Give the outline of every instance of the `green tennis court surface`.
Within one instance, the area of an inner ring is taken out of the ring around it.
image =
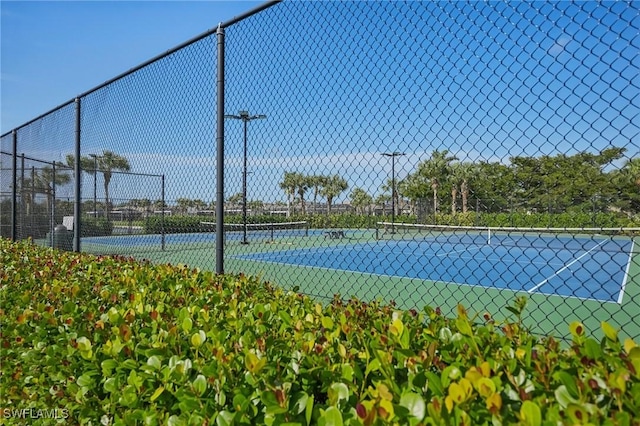
[[[536,333],[566,334],[565,324],[580,319],[589,329],[598,330],[600,320],[607,320],[623,328],[623,334],[640,337],[640,327],[629,307],[629,300],[639,297],[637,247],[632,237],[597,235],[560,235],[510,233],[487,233],[440,231],[437,236],[402,232],[399,228],[394,233],[370,230],[345,230],[331,235],[327,230],[296,229],[273,235],[269,229],[249,232],[249,245],[241,245],[238,231],[226,233],[225,271],[254,274],[287,288],[298,287],[301,292],[326,299],[338,293],[345,297],[355,296],[364,300],[379,298],[386,301],[393,300],[402,308],[420,308],[425,305],[438,306],[445,312],[454,312],[458,301],[473,310],[504,318],[508,313],[503,309],[518,294],[530,297],[527,320]],[[83,242],[83,248],[131,255],[159,262],[182,263],[205,269],[215,270],[215,233],[166,235],[166,250],[159,249],[159,236],[143,235],[93,238]]]

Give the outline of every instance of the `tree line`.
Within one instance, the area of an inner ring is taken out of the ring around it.
[[[380,187],[382,193],[375,198],[362,188],[355,187],[350,194],[351,205],[362,214],[373,205],[380,205],[383,209],[393,194],[397,197],[395,204],[398,210],[403,203],[407,203],[414,214],[418,203],[426,204],[431,213],[466,213],[472,208],[491,213],[510,211],[549,212],[585,212],[615,210],[628,214],[637,214],[640,210],[640,157],[623,160],[626,148],[610,147],[597,153],[581,152],[571,155],[516,156],[509,158],[508,164],[485,161],[461,161],[447,150],[434,150],[429,158],[418,163],[413,170],[401,179],[389,180]],[[300,212],[305,215],[308,194],[310,190],[315,208],[318,195],[325,197],[329,213],[333,200],[349,188],[348,181],[339,175],[327,176],[307,175],[297,172],[285,172],[279,187],[285,191],[289,208],[295,203],[300,205]],[[476,205],[470,206],[470,198],[476,199]],[[622,161],[622,165],[615,165],[616,161]]]

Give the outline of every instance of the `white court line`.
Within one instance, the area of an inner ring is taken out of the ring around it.
[[[625,291],[627,280],[629,276],[629,272],[631,263],[633,257],[634,247],[635,240],[632,239],[632,241],[631,248],[629,254],[629,259],[627,264],[623,281],[620,293],[619,292],[618,303],[621,304]]]
[[[592,248],[559,270],[551,276],[539,283],[526,292],[532,293],[545,284],[550,280],[562,272],[567,269],[572,265],[577,262],[582,258],[589,254],[592,251],[597,248],[608,240],[604,240]]]

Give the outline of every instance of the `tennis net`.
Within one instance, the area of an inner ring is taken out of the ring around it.
[[[308,236],[309,232],[308,221],[297,221],[295,222],[285,222],[263,223],[255,224],[249,223],[245,224],[227,223],[224,224],[224,231],[227,239],[242,239],[246,234],[247,238],[275,240],[277,238]],[[201,222],[201,224],[215,230],[216,222]]]
[[[425,241],[443,244],[454,244],[479,246],[486,245],[528,248],[581,250],[595,246],[604,246],[605,241],[616,241],[627,242],[640,235],[640,228],[536,228],[514,227],[486,227],[435,225],[377,222],[376,227],[376,238],[382,240]],[[616,244],[607,244],[608,249],[615,250]]]

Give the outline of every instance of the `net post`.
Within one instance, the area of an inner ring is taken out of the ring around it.
[[[271,240],[269,241],[274,242],[275,240],[274,233],[275,225],[276,224],[272,223],[270,225],[271,236]]]
[[[379,240],[379,224],[377,221],[375,224],[375,239],[378,240]]]
[[[305,221],[304,228],[305,226],[305,237],[308,237],[309,235],[309,225],[308,221]]]

